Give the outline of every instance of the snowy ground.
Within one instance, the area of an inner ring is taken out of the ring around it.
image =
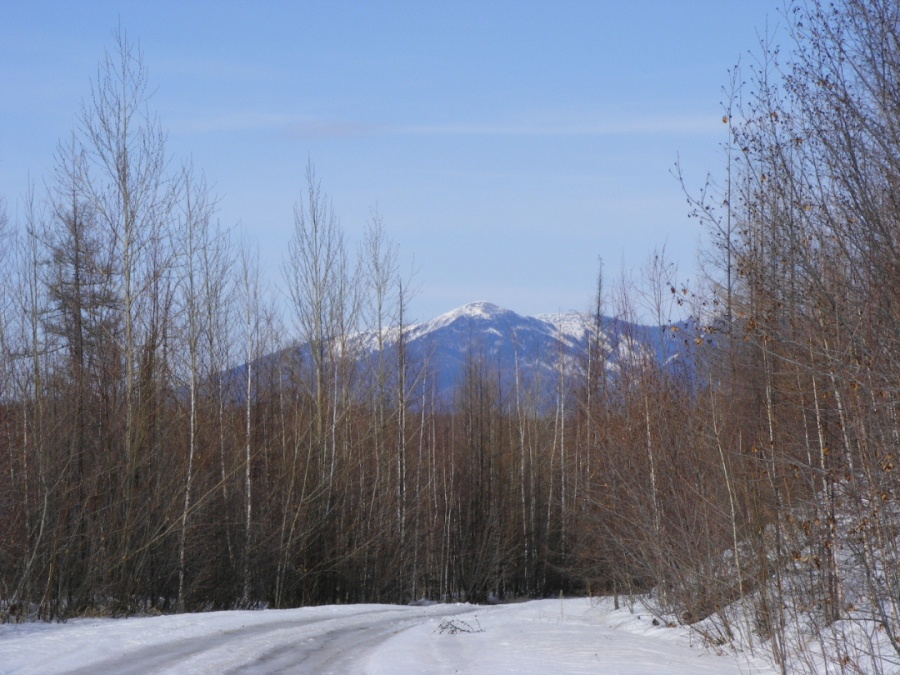
[[[63,624],[25,624],[0,626],[0,673],[327,673],[383,675],[460,673],[494,675],[512,674],[697,675],[767,674],[775,672],[747,659],[716,655],[704,649],[685,628],[655,626],[646,611],[613,610],[610,602],[593,603],[587,599],[535,601],[501,606],[443,605],[408,607],[381,605],[332,606],[284,610],[219,612],[121,620],[80,619]]]

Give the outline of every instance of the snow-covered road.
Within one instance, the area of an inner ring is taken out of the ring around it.
[[[141,673],[290,673],[391,675],[452,673],[561,675],[586,673],[612,675],[731,675],[772,672],[744,659],[714,655],[704,650],[684,629],[655,626],[646,613],[613,610],[608,602],[593,603],[586,599],[536,601],[502,606],[440,605],[413,607],[378,605],[334,606],[287,610],[219,612],[121,620],[76,620],[63,625],[29,624],[0,627],[0,673]]]

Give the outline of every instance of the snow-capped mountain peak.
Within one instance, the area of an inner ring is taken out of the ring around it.
[[[450,400],[460,383],[470,360],[476,358],[495,375],[494,380],[509,392],[513,381],[548,390],[548,395],[554,395],[560,373],[575,374],[584,362],[592,340],[598,338],[609,369],[616,370],[621,359],[653,358],[654,348],[643,342],[651,333],[645,328],[602,317],[598,327],[597,318],[588,314],[572,311],[536,316],[524,316],[485,300],[468,304],[421,323],[408,325],[403,329],[407,363],[423,363],[434,389],[443,400]],[[395,330],[382,342],[387,350],[395,349],[399,333]],[[370,349],[374,341],[364,336],[361,341]]]
[[[417,325],[412,328],[420,328],[426,331],[436,330],[459,321],[495,321],[507,315],[518,315],[495,304],[483,301],[470,303],[440,315],[432,320]]]
[[[454,309],[428,321],[406,325],[402,328],[395,326],[379,331],[364,331],[334,346],[335,351],[347,348],[362,363],[377,357],[378,369],[395,361],[401,345],[404,350],[403,362],[412,383],[440,400],[451,404],[474,359],[480,372],[486,375],[506,394],[516,387],[526,387],[537,393],[539,400],[552,401],[557,394],[560,377],[577,377],[589,361],[590,350],[597,345],[608,372],[615,378],[626,363],[639,367],[656,360],[663,364],[661,347],[664,332],[656,328],[641,326],[606,317],[597,317],[573,311],[535,316],[525,316],[486,301],[479,301]],[[307,358],[308,346],[300,345],[293,351],[302,362]]]

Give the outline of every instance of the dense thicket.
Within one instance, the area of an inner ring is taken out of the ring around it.
[[[753,630],[766,641],[781,668],[816,669],[814,662],[796,658],[809,639],[819,640],[839,672],[885,668],[900,657],[898,525],[896,461],[900,438],[898,422],[898,284],[900,223],[897,196],[900,161],[900,6],[888,0],[849,0],[831,4],[812,0],[791,3],[784,17],[790,49],[784,54],[764,40],[759,58],[733,82],[723,120],[728,124],[727,181],[697,199],[697,213],[711,225],[714,260],[720,264],[714,300],[720,317],[708,371],[710,400],[703,415],[722,454],[721,478],[732,495],[734,554],[730,557],[743,594],[752,594]]]
[[[215,198],[189,165],[173,173],[159,124],[148,112],[147,79],[140,56],[122,34],[103,63],[72,138],[60,144],[47,195],[30,195],[20,223],[0,219],[0,263],[8,272],[0,291],[0,604],[5,617],[63,618],[85,613],[364,601],[498,597],[580,591],[624,593],[654,589],[656,606],[690,623],[713,615],[723,641],[742,631],[765,643],[783,667],[809,635],[824,640],[842,669],[859,665],[840,629],[850,619],[873,626],[869,654],[883,638],[900,653],[900,558],[896,506],[900,389],[900,207],[900,8],[887,0],[847,0],[834,6],[798,1],[785,14],[790,46],[785,65],[765,42],[745,81],[737,70],[726,100],[725,177],[692,200],[709,229],[710,288],[689,294],[676,287],[663,257],[653,257],[633,289],[598,290],[594,314],[651,312],[674,359],[649,358],[639,350],[608,368],[605,339],[592,340],[576,364],[560,356],[557,405],[549,412],[534,390],[503,387],[490,359],[475,344],[454,401],[435,400],[431,364],[410,359],[403,345],[408,283],[399,275],[396,252],[375,215],[361,251],[352,253],[311,166],[282,271],[286,302],[274,303],[248,246],[237,246],[215,225]],[[363,329],[401,336],[398,348],[363,354],[350,337]],[[684,301],[696,302],[709,326],[679,332],[669,321]],[[793,643],[789,629],[803,615],[807,632]],[[744,599],[740,616],[727,608]]]
[[[564,531],[572,510],[566,501],[568,432],[561,418],[547,420],[536,412],[527,392],[499,392],[489,362],[475,353],[455,401],[435,403],[429,364],[408,360],[403,344],[365,357],[349,336],[370,328],[379,341],[404,326],[407,298],[396,255],[376,214],[359,254],[350,253],[335,215],[310,166],[283,268],[284,302],[276,304],[261,280],[251,247],[239,247],[215,224],[215,197],[189,164],[174,170],[160,126],[149,110],[148,80],[140,54],[121,32],[100,67],[72,137],[60,144],[46,193],[29,195],[22,223],[0,230],[5,277],[0,310],[2,356],[0,574],[3,616],[61,618],[95,611],[114,612],[359,601],[406,601],[422,597],[484,599],[491,595],[548,593],[580,584],[567,565],[575,533]]]

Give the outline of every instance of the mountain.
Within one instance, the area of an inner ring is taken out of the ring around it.
[[[591,345],[604,361],[607,374],[613,382],[619,377],[625,364],[637,365],[654,362],[669,367],[678,360],[678,348],[671,327],[644,326],[609,317],[597,317],[578,312],[525,316],[488,302],[474,302],[427,321],[404,326],[402,335],[407,367],[407,387],[415,401],[425,394],[437,402],[452,405],[470,367],[475,366],[506,398],[518,391],[522,400],[547,411],[556,404],[560,378],[568,385],[585,372]],[[401,342],[400,329],[395,327],[384,331],[380,340],[377,332],[372,330],[357,333],[342,343],[358,366],[355,371],[356,383],[374,382],[380,360],[388,373],[394,372]],[[263,357],[253,366],[256,373],[270,373],[264,377],[290,378],[282,368],[286,364],[311,361],[309,345],[302,344],[282,352]],[[242,398],[247,366],[238,366],[225,375],[236,397]]]
[[[450,403],[457,388],[463,381],[467,366],[474,359],[498,384],[502,393],[513,391],[518,376],[519,390],[536,394],[544,405],[554,399],[560,376],[571,377],[585,369],[589,345],[597,339],[597,319],[586,313],[570,312],[527,317],[488,302],[475,302],[441,315],[429,321],[408,326],[403,330],[407,359],[411,364],[424,365],[432,375],[431,384],[439,399]],[[600,317],[598,346],[612,377],[619,373],[621,362],[645,359],[664,362],[674,354],[668,331],[659,327],[643,326],[608,317]],[[358,344],[365,355],[377,354],[377,333],[366,332],[359,335]],[[397,328],[384,335],[385,358],[395,357],[400,335]]]

